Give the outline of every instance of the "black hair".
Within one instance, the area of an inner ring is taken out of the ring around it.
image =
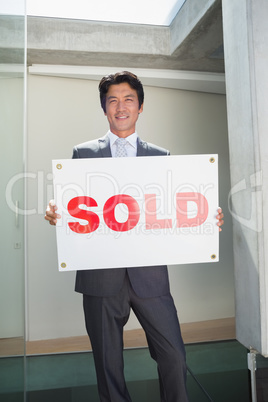
[[[99,90],[101,106],[106,114],[106,96],[110,86],[113,85],[117,85],[125,82],[129,84],[132,89],[136,90],[138,98],[139,104],[139,108],[141,107],[144,101],[144,95],[143,86],[141,82],[136,75],[130,72],[126,71],[122,71],[115,74],[111,74],[106,76],[102,78],[99,84]]]

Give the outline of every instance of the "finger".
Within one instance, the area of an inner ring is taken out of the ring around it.
[[[56,211],[58,209],[56,204],[55,201],[56,200],[50,200],[48,206],[47,210],[48,209],[52,211]]]
[[[57,219],[55,218],[53,218],[45,216],[44,219],[48,221],[50,225],[56,225],[57,223]]]
[[[52,210],[47,210],[45,216],[44,215],[45,220],[49,221],[50,224],[56,225],[57,221],[57,220],[61,218],[61,215],[51,211]]]
[[[46,211],[46,216],[53,218],[60,218],[60,214],[56,213],[56,212],[52,210],[51,211],[48,207]]]
[[[218,213],[219,214],[215,217],[218,219],[217,225],[219,229],[219,232],[223,231],[222,230],[221,226],[224,224],[224,220],[223,219],[224,215],[221,208],[219,207],[217,211]]]
[[[46,220],[51,224],[55,225],[57,221],[57,218],[53,216],[50,216],[46,214],[44,217],[45,221]]]

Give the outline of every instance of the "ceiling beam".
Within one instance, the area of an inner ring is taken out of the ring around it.
[[[29,74],[38,75],[60,77],[79,79],[96,80],[98,81],[105,75],[119,71],[130,70],[138,76],[142,81],[144,85],[168,88],[210,93],[225,94],[225,76],[221,73],[213,73],[189,71],[181,71],[158,69],[149,69],[125,67],[108,67],[98,66],[94,67],[90,66],[75,66],[71,65],[67,66],[61,65],[33,65],[29,67]]]

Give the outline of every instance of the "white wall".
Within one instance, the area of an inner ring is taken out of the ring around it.
[[[43,217],[47,202],[52,196],[51,159],[71,158],[73,145],[105,135],[108,125],[99,104],[98,95],[98,82],[85,80],[28,75],[28,169],[34,176],[28,180],[28,208],[33,210],[28,219],[28,339],[32,340],[81,335],[85,334],[82,307],[82,296],[73,291],[75,274],[71,272],[61,273],[57,272],[55,229],[46,223]],[[227,209],[227,198],[230,184],[225,96],[198,93],[152,87],[145,87],[145,98],[144,111],[138,122],[138,131],[141,138],[167,148],[174,154],[219,153],[219,168],[220,204],[223,208],[226,216],[224,229],[220,236],[220,263],[202,264],[182,266],[173,266],[169,268],[172,291],[181,322],[200,321],[234,316],[234,288],[231,221]],[[133,315],[125,329],[137,328],[139,325]]]

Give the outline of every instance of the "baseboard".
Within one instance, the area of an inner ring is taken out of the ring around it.
[[[182,334],[185,344],[204,342],[218,341],[235,339],[235,318],[228,318],[190,323],[181,324],[181,328]],[[54,339],[50,340],[30,341],[26,343],[26,353],[29,355],[47,353],[59,353],[91,350],[90,342],[87,336],[77,336],[79,337],[74,337]],[[143,329],[136,329],[132,330],[128,330],[124,332],[124,348],[147,347],[147,342]]]
[[[182,334],[185,344],[198,343],[203,342],[222,341],[231,340],[236,338],[235,329],[235,317],[221,319],[181,324],[181,328]],[[91,350],[91,345],[87,336],[77,336],[75,337],[59,338],[55,339],[32,341],[26,342],[26,355],[81,352]],[[24,355],[24,342],[23,338],[7,338],[5,339],[0,339],[0,357],[5,356]],[[127,348],[147,347],[147,341],[143,329],[137,329],[124,331],[124,347]]]

